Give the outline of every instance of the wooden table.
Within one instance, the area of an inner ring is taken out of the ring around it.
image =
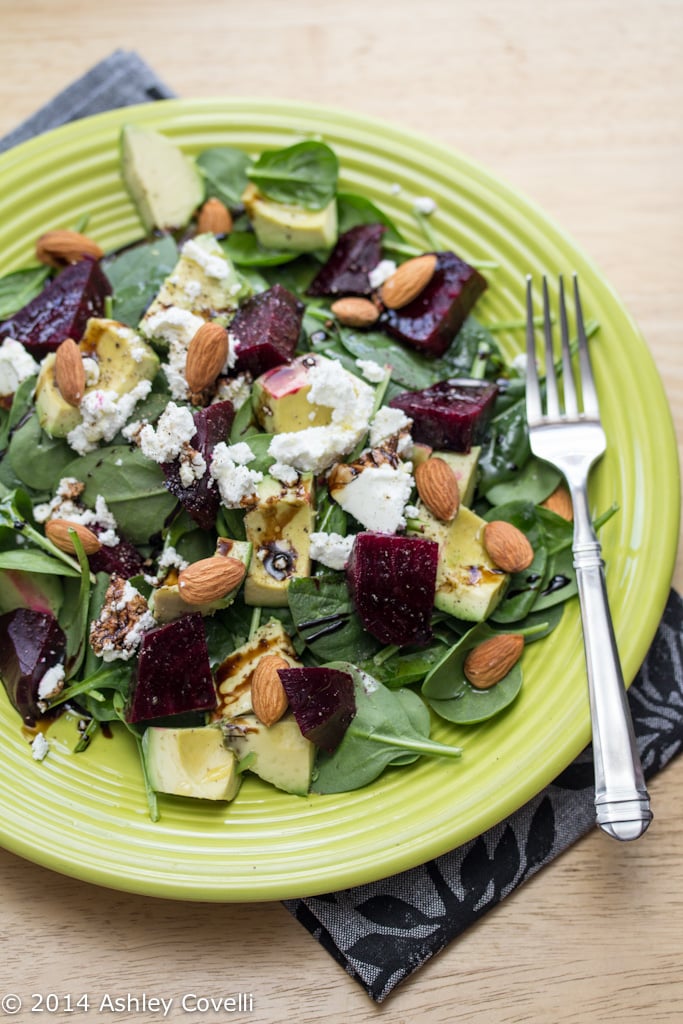
[[[536,201],[593,257],[641,327],[658,364],[683,439],[682,287],[683,247],[683,6],[673,0],[576,0],[571,4],[538,4],[530,0],[493,0],[479,5],[456,0],[345,0],[261,0],[250,5],[232,0],[119,0],[111,5],[0,0],[1,135],[116,46],[136,49],[182,96],[275,95],[345,107],[389,120],[460,149]],[[652,781],[656,819],[646,837],[632,845],[615,844],[595,831],[461,937],[378,1009],[279,904],[233,906],[184,904],[112,893],[59,877],[0,851],[2,907],[0,987],[28,996],[34,992],[153,995],[254,993],[254,1012],[226,1016],[256,1022],[370,1020],[528,1024],[679,1021],[683,996],[683,833],[678,786],[683,782],[683,758]],[[86,1019],[137,1021],[158,1019],[153,1013],[91,1014]],[[197,1021],[227,1019],[225,1015],[183,1013],[176,1007],[167,1020]],[[683,563],[679,558],[674,583],[683,587]]]

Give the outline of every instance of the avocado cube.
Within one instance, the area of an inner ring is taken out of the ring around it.
[[[336,199],[320,210],[310,210],[298,205],[281,203],[264,197],[254,183],[249,183],[241,198],[258,241],[265,248],[305,253],[328,248],[336,243],[338,229]]]
[[[310,536],[314,526],[313,483],[312,473],[300,474],[298,482],[290,487],[267,475],[257,486],[257,505],[245,515],[244,523],[247,540],[253,545],[253,556],[247,572],[244,587],[245,604],[269,607],[283,607],[287,605],[287,591],[290,579],[311,575]]]
[[[150,784],[155,791],[174,795],[220,801],[230,801],[236,796],[241,784],[241,776],[237,769],[237,759],[234,751],[225,745],[221,729],[215,726],[206,726],[191,728],[176,728],[148,727],[143,735],[142,746],[146,769]]]
[[[316,753],[316,746],[303,736],[295,719],[290,713],[271,726],[266,728],[254,715],[246,715],[224,722],[225,741],[240,761],[249,756],[249,760],[245,762],[247,769],[278,788],[288,793],[304,796],[309,792]]]

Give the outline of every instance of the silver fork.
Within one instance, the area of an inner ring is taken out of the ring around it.
[[[601,421],[584,326],[577,276],[573,277],[580,387],[578,393],[573,374],[563,279],[559,278],[559,318],[561,342],[561,387],[555,367],[552,324],[547,279],[543,277],[544,339],[546,378],[546,409],[544,413],[536,357],[531,276],[527,276],[527,362],[526,407],[531,449],[535,455],[555,466],[564,476],[571,495],[574,512],[573,551],[581,613],[592,723],[596,820],[601,829],[618,840],[634,840],[644,833],[653,817],[638,754],[607,597],[601,548],[590,518],[586,486],[592,465],[606,452],[606,440]]]

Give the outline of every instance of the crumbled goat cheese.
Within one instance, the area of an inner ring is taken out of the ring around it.
[[[14,394],[21,383],[38,372],[39,368],[38,363],[34,360],[21,343],[11,338],[6,338],[0,346],[0,396],[9,396]]]
[[[379,262],[369,273],[369,281],[371,288],[375,289],[380,287],[397,269],[395,261],[384,259]]]
[[[384,380],[386,373],[385,368],[375,361],[371,360],[355,359],[356,366],[359,368],[365,379],[372,383],[379,383]]]
[[[312,559],[329,568],[337,570],[343,570],[350,556],[351,550],[355,539],[353,535],[343,536],[336,533],[314,532],[310,534],[310,555]]]
[[[181,250],[181,255],[191,260],[199,265],[208,277],[220,280],[224,279],[228,276],[230,268],[228,262],[222,255],[210,253],[203,247],[195,241],[190,238],[183,246]]]
[[[202,478],[206,472],[207,466],[205,459],[199,451],[192,447],[189,443],[185,443],[180,454],[179,463],[179,476],[182,487],[190,488],[194,482]]]
[[[33,758],[37,761],[42,761],[48,754],[50,746],[42,733],[37,733],[32,741],[31,745]]]
[[[64,664],[57,664],[48,669],[41,678],[38,688],[38,694],[39,701],[46,701],[57,696],[62,690],[64,686],[65,674]]]
[[[80,455],[95,450],[100,442],[109,442],[128,421],[136,404],[148,395],[152,386],[149,380],[140,381],[128,394],[120,395],[113,391],[96,389],[85,394],[79,406],[82,420],[67,436],[68,444]]]
[[[108,508],[106,501],[102,495],[97,494],[94,509],[87,508],[78,500],[85,488],[84,484],[75,478],[68,477],[60,479],[55,495],[49,503],[43,503],[34,507],[34,519],[42,524],[50,519],[65,519],[89,527],[98,526],[98,540],[105,546],[114,547],[121,541],[117,532],[117,524],[115,518]]]
[[[288,486],[292,486],[296,484],[300,475],[297,470],[291,466],[283,463],[274,462],[268,471],[270,476],[282,483]]]
[[[157,561],[157,569],[159,576],[164,576],[170,569],[174,568],[181,571],[189,565],[189,564],[179,553],[174,546],[168,546],[163,549]]]
[[[413,208],[415,213],[429,216],[435,212],[437,208],[436,202],[430,197],[422,196],[415,199]]]
[[[181,400],[187,397],[188,390],[185,375],[185,369],[188,347],[193,337],[205,322],[202,318],[178,306],[170,306],[154,312],[143,320],[145,334],[151,338],[165,342],[168,346],[167,361],[161,366],[167,379],[173,398]]]
[[[376,466],[368,465],[344,486],[334,490],[334,500],[368,530],[386,533],[394,533],[406,527],[404,509],[410,498],[414,482],[410,473],[410,464],[401,463],[397,468],[387,463]]]
[[[240,465],[247,465],[254,460],[255,456],[249,445],[245,442],[239,442],[225,447],[225,457]]]
[[[404,516],[408,519],[413,519],[418,518],[420,514],[420,510],[417,506],[411,505],[406,505],[404,509]]]
[[[369,440],[371,447],[379,447],[382,441],[410,430],[412,422],[402,410],[384,406],[377,411],[371,422]]]
[[[147,458],[158,463],[170,462],[179,456],[183,450],[183,446],[196,434],[196,427],[191,409],[179,406],[171,400],[158,420],[156,429],[150,424],[146,424],[137,431],[137,442],[142,452]]]
[[[302,472],[310,472],[320,473],[352,450],[358,442],[364,431],[331,426],[318,426],[305,429],[297,432],[277,434],[273,438],[269,446],[268,452],[278,463],[290,465]]]
[[[128,660],[134,656],[145,632],[155,626],[156,622],[148,608],[146,600],[129,581],[114,575],[106,592],[103,606],[99,618],[91,623],[89,637],[92,650],[107,663],[116,660]]]
[[[263,474],[249,469],[245,462],[236,461],[231,455],[237,450],[237,459],[244,458],[242,448],[248,448],[244,442],[229,447],[224,442],[220,442],[214,447],[210,469],[211,477],[217,482],[223,505],[227,508],[237,508],[242,507],[245,500],[254,497],[256,485],[263,480]],[[249,461],[254,457],[249,448]]]
[[[100,370],[99,363],[94,359],[90,357],[84,357],[82,361],[85,377],[85,385],[88,389],[96,386],[100,377]]]
[[[512,368],[519,374],[523,376],[526,375],[528,366],[528,358],[526,352],[516,354],[511,363]]]
[[[232,402],[235,411],[238,411],[246,402],[250,400],[252,379],[250,374],[242,373],[233,378],[222,378],[219,380],[216,395],[213,402],[228,400]]]

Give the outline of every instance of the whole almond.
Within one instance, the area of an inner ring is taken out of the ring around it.
[[[240,584],[245,574],[246,568],[243,562],[233,558],[218,555],[203,559],[191,564],[180,572],[178,578],[179,593],[182,599],[189,604],[202,604],[221,599]]]
[[[331,311],[342,325],[350,327],[362,328],[372,326],[377,320],[379,316],[379,311],[376,305],[368,299],[360,297],[346,297],[336,300],[331,306]]]
[[[468,652],[463,665],[463,672],[470,683],[477,689],[486,689],[496,684],[508,673],[521,657],[524,647],[524,638],[517,634],[501,634],[482,642]]]
[[[573,521],[573,508],[570,494],[567,487],[562,483],[542,502],[542,506],[552,511],[563,518],[569,521]]]
[[[252,708],[257,717],[267,728],[279,720],[288,708],[288,699],[277,670],[291,668],[290,664],[283,658],[277,655],[267,655],[260,658],[252,677],[251,688]]]
[[[56,384],[65,402],[74,407],[78,407],[83,397],[85,386],[85,373],[81,350],[72,338],[66,338],[56,350],[54,368]]]
[[[497,567],[507,573],[514,573],[522,571],[530,566],[534,558],[534,551],[525,534],[512,524],[505,521],[495,520],[488,523],[484,529],[484,545],[491,559]]]
[[[198,231],[202,233],[209,232],[218,235],[226,235],[231,232],[233,224],[232,214],[222,201],[217,198],[213,197],[206,200],[198,213]]]
[[[399,309],[408,304],[420,294],[430,281],[436,268],[437,258],[435,254],[426,254],[407,261],[400,265],[396,270],[382,285],[380,291],[380,298],[384,306],[389,309]]]
[[[56,230],[47,232],[40,236],[36,243],[35,250],[36,257],[40,262],[58,268],[70,264],[78,262],[85,257],[100,259],[104,254],[99,245],[86,236],[74,231],[66,230]]]
[[[189,390],[193,393],[200,393],[214,382],[224,366],[228,357],[229,346],[228,333],[224,327],[215,323],[205,323],[198,330],[193,337],[189,345],[186,360],[185,375]]]
[[[61,550],[71,555],[76,554],[76,549],[69,531],[73,530],[80,541],[86,555],[95,554],[102,546],[100,540],[92,531],[82,524],[65,519],[56,518],[50,520],[46,523],[45,530],[46,537]]]
[[[415,479],[418,495],[431,513],[438,519],[444,522],[451,522],[456,516],[460,506],[460,496],[457,478],[448,464],[442,459],[438,457],[432,457],[418,464],[415,470]]]

